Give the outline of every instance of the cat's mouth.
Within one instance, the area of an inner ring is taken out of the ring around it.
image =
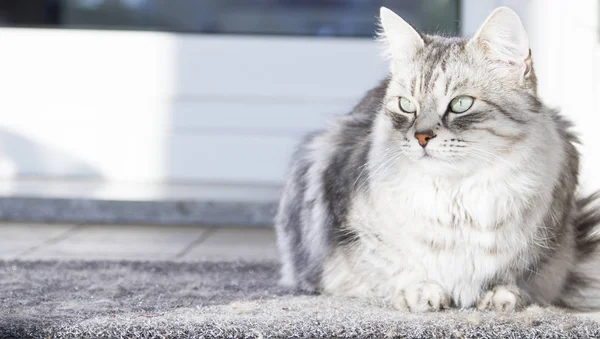
[[[425,148],[420,159],[424,161],[443,161],[445,160],[443,156],[441,158],[439,155],[435,155],[434,152],[429,151],[429,153]]]
[[[424,151],[421,157],[420,158],[421,161],[426,161],[437,160],[437,158],[430,153]]]

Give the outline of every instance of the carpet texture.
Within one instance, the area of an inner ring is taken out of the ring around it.
[[[209,263],[139,262],[50,262],[0,261],[0,338],[195,338],[216,337],[239,338],[294,337],[301,338],[371,338],[378,337],[401,338],[587,338],[600,337],[600,325],[590,320],[577,318],[559,311],[532,307],[526,311],[508,315],[455,310],[440,313],[414,314],[403,313],[378,304],[331,297],[293,294],[276,286],[277,265],[273,263]]]

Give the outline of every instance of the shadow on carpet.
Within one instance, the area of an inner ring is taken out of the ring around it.
[[[244,338],[288,337],[307,338],[372,338],[376,337],[399,338],[591,338],[600,336],[600,327],[598,323],[568,315],[560,311],[532,307],[526,311],[507,315],[456,310],[438,313],[412,314],[399,312],[382,305],[334,297],[294,294],[277,287],[277,263],[228,263],[118,262],[90,261],[54,262],[0,261],[0,338],[202,338],[211,337]]]

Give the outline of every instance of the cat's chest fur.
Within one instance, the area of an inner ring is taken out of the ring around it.
[[[392,189],[385,185],[372,187],[369,196],[356,203],[352,221],[363,239],[360,262],[372,262],[391,279],[396,288],[421,280],[435,281],[448,290],[459,304],[466,306],[476,301],[482,287],[492,278],[508,268],[527,245],[530,236],[520,225],[525,219],[521,212],[528,196],[528,191],[524,181],[521,188],[519,181],[524,178],[515,177],[511,185],[491,178],[479,177],[459,182],[448,182],[429,177],[409,174]]]

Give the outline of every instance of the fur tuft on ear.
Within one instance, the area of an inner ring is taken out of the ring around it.
[[[507,7],[499,7],[491,13],[479,29],[475,36],[470,40],[469,44],[476,44],[483,48],[490,57],[507,62],[520,64],[524,63],[530,54],[528,37],[523,25],[518,15],[511,9]]]
[[[385,7],[381,7],[380,12],[380,29],[378,33],[377,40],[382,43],[384,49],[383,53],[386,58],[394,60],[409,58],[413,56],[416,52],[424,46],[424,42],[418,32],[399,16],[389,9]]]

